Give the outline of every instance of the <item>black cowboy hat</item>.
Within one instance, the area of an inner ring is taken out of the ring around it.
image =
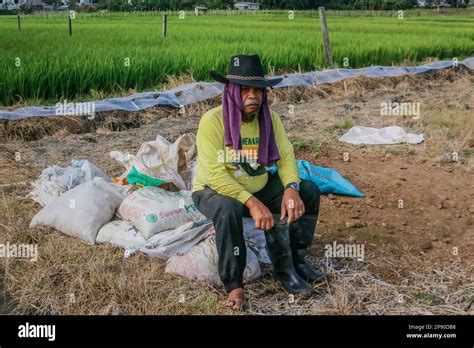
[[[237,55],[232,57],[231,58],[228,67],[227,75],[226,76],[215,70],[210,70],[210,76],[217,81],[225,84],[230,81],[240,85],[250,86],[260,88],[272,87],[282,81],[284,79],[280,78],[266,79],[263,72],[263,68],[260,59],[259,55]]]

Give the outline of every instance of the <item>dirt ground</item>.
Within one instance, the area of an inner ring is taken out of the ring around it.
[[[280,114],[296,150],[297,157],[321,166],[334,168],[367,195],[362,198],[327,195],[322,198],[320,216],[309,261],[332,272],[334,281],[316,285],[317,294],[308,300],[290,298],[272,279],[270,270],[266,270],[263,278],[247,285],[247,314],[474,314],[474,102],[473,73],[465,70],[444,70],[428,74],[378,79],[358,78],[310,89],[300,88],[272,91],[272,109]],[[29,230],[28,223],[41,206],[23,198],[29,191],[29,183],[51,164],[67,164],[73,159],[88,159],[112,176],[119,176],[124,169],[108,155],[111,150],[135,153],[143,142],[152,140],[158,133],[172,142],[183,133],[196,131],[201,113],[219,103],[216,99],[204,104],[188,107],[184,116],[175,111],[156,108],[136,113],[109,113],[107,123],[115,126],[95,125],[91,132],[72,134],[71,127],[54,128],[45,121],[31,121],[16,125],[4,125],[4,131],[11,139],[0,143],[0,242],[21,243],[38,243],[40,256],[36,263],[5,259],[0,266],[6,293],[11,301],[8,307],[11,313],[64,314],[230,314],[218,302],[224,298],[223,288],[189,281],[163,272],[166,262],[138,254],[124,260],[123,250],[106,245],[91,246],[46,227]],[[351,145],[337,141],[341,134],[354,125],[378,127],[397,125],[412,133],[424,133],[426,141],[417,145]],[[324,246],[334,243],[363,244],[365,248],[365,261],[344,258],[324,258]],[[381,104],[389,101],[421,103],[421,117],[417,120],[409,116],[380,116]],[[24,127],[50,135],[25,142],[14,137]],[[454,161],[446,154],[458,152],[458,160]],[[345,152],[349,154],[349,161],[342,160]],[[17,152],[21,154],[21,160],[14,160]],[[69,300],[72,293],[75,299],[73,304]]]

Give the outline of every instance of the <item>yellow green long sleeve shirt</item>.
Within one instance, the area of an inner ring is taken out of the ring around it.
[[[238,159],[239,154],[234,152],[231,146],[225,146],[224,128],[222,110],[222,105],[210,110],[203,115],[200,121],[197,134],[197,173],[193,182],[193,192],[201,190],[208,186],[219,194],[237,199],[244,204],[254,193],[260,191],[266,184],[268,180],[267,166],[261,175],[251,176],[239,166],[232,163],[232,159]],[[300,179],[292,144],[290,143],[278,114],[272,111],[271,115],[275,138],[280,157],[276,164],[280,178],[284,186],[292,182],[300,183]],[[241,129],[242,150],[240,154],[245,154],[256,160],[258,156],[259,128],[258,118],[254,117],[252,121],[247,123],[242,122]]]

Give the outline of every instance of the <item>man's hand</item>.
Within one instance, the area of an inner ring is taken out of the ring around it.
[[[304,214],[305,210],[304,204],[300,197],[299,192],[291,188],[287,188],[284,193],[282,200],[281,209],[281,220],[288,216],[288,223],[295,221],[301,217]]]
[[[274,227],[274,223],[273,216],[267,207],[260,201],[256,197],[252,196],[247,200],[245,204],[249,209],[251,217],[255,220],[255,228],[262,229],[267,231]]]

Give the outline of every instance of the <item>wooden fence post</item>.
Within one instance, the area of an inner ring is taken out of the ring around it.
[[[167,33],[167,14],[166,14],[164,15],[163,16],[162,33],[163,37],[166,37]]]
[[[328,66],[333,67],[333,63],[332,50],[330,44],[328,31],[325,14],[325,9],[324,7],[320,7],[318,8],[319,12],[319,15],[322,29],[323,39],[324,49],[326,58],[326,62]]]

